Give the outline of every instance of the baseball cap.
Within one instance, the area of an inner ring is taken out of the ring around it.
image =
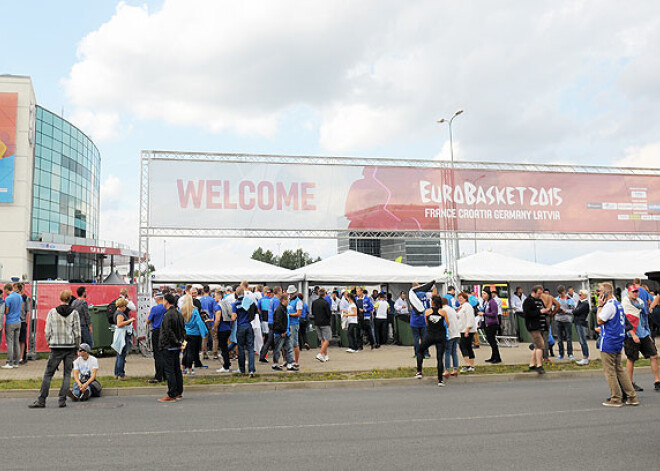
[[[89,353],[91,352],[91,348],[88,343],[83,343],[79,345],[79,350],[83,350]]]
[[[639,288],[637,286],[633,285],[632,285],[628,288],[628,292],[639,292]]]
[[[287,289],[287,293],[290,294],[292,294],[297,293],[298,289],[293,285],[289,285]]]
[[[163,298],[164,296],[162,292],[157,292],[154,294],[154,298],[156,299],[159,298]]]
[[[589,296],[589,291],[584,289],[583,289],[579,291],[579,294],[586,295],[584,296]]]
[[[273,293],[273,289],[269,287],[269,288],[266,289],[266,293]]]

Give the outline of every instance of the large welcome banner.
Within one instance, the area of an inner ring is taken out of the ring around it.
[[[13,202],[14,170],[15,162],[16,138],[17,103],[18,97],[18,93],[0,93],[0,203],[9,203]]]
[[[164,160],[155,159],[150,162],[149,196],[150,200],[149,226],[160,228],[259,230],[324,230],[439,231],[450,229],[467,232],[651,233],[658,233],[660,228],[660,177],[613,174],[477,170],[421,168],[402,167]]]

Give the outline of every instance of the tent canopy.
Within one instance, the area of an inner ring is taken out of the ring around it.
[[[558,268],[492,252],[481,252],[458,259],[458,275],[461,280],[470,281],[511,281],[526,282],[559,281],[578,280],[586,278],[575,270]],[[445,266],[427,269],[437,272],[439,277],[445,271]]]
[[[660,270],[660,250],[638,250],[634,251],[598,251],[580,256],[554,265],[555,268],[576,271],[591,279],[608,279],[631,280],[636,277],[645,278],[645,272]]]
[[[216,283],[221,282],[238,282],[245,280],[252,282],[296,282],[302,280],[293,271],[249,258],[242,258],[231,254],[220,248],[202,251],[178,260],[161,270],[155,270],[153,282],[159,283],[182,282]]]
[[[350,250],[295,270],[294,273],[302,277],[309,282],[328,283],[336,282],[340,283],[405,283],[430,281],[428,269],[415,267]],[[441,281],[442,277],[438,276],[436,280]]]

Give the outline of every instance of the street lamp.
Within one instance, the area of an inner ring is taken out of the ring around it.
[[[453,145],[452,124],[453,120],[459,115],[465,111],[461,109],[455,112],[453,116],[448,120],[444,118],[438,119],[437,123],[441,124],[448,121],[449,133],[450,144],[451,166],[453,171],[454,158],[453,151]]]
[[[456,235],[456,230],[457,226],[455,221],[453,225],[453,230],[450,235],[447,236],[447,248],[448,256],[452,251],[451,262],[452,275],[451,277],[455,286],[459,284],[457,261],[460,255],[459,250],[460,250],[458,238]],[[442,124],[448,121],[450,146],[450,169],[452,189],[454,185],[454,161],[453,144],[452,123],[455,118],[464,112],[464,110],[460,109],[454,113],[452,117],[448,119],[444,118],[437,120],[437,123]],[[452,197],[452,204],[455,210],[455,203]],[[449,224],[446,225],[446,230],[448,231]],[[446,219],[447,223],[449,222],[449,218],[447,216]],[[451,245],[451,251],[449,248]]]

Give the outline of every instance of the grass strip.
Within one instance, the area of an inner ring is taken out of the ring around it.
[[[276,374],[257,374],[253,379],[246,375],[234,374],[229,375],[213,374],[193,376],[184,376],[184,385],[212,385],[279,382],[314,381],[362,380],[405,378],[413,377],[415,373],[415,368],[403,368],[348,372],[332,372],[298,373],[288,372]],[[103,376],[98,379],[105,388],[145,387],[164,388],[163,384],[147,384],[148,377],[130,377],[126,380],[122,381],[116,379],[112,376]],[[524,373],[528,371],[528,364],[516,365],[491,365],[477,366],[475,372],[467,373],[461,375],[474,375]],[[571,362],[552,363],[545,366],[547,372],[570,371],[597,370],[602,368],[600,360],[592,360],[588,366],[578,366]],[[0,390],[19,389],[40,389],[41,379],[26,379],[24,380],[0,380]],[[428,367],[423,370],[425,376],[433,376],[437,374],[435,367]],[[51,388],[59,388],[61,384],[61,379],[54,379]],[[635,366],[646,366],[650,364],[648,360],[639,360]]]

